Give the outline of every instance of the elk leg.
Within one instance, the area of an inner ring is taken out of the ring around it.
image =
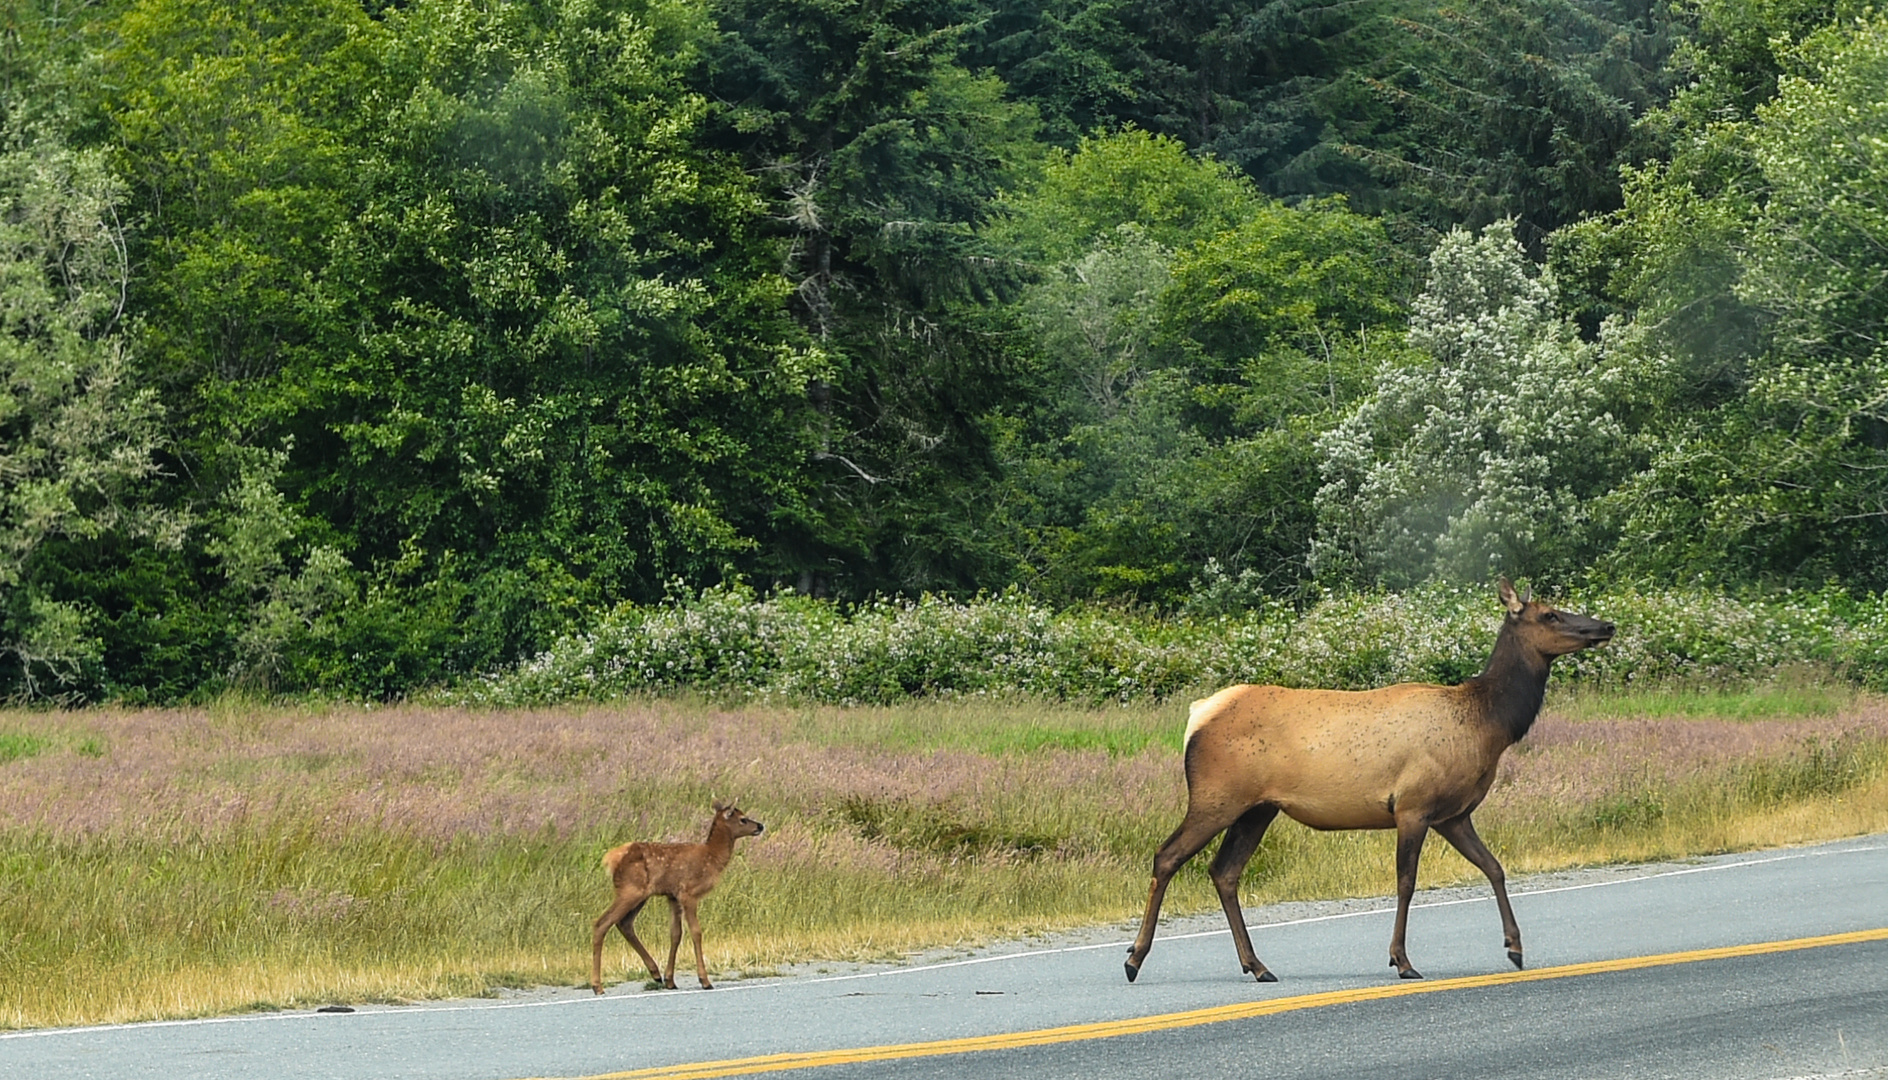
[[[1276,806],[1262,805],[1248,810],[1228,829],[1210,868],[1210,876],[1218,892],[1244,972],[1252,974],[1259,982],[1274,982],[1278,979],[1256,958],[1239,903],[1238,886],[1244,870],[1257,849],[1266,831],[1278,812]]]
[[[604,943],[610,928],[615,925],[637,906],[634,901],[628,898],[620,898],[593,923],[593,961],[591,985],[594,993],[599,995],[603,993],[601,978],[601,960]]]
[[[618,921],[617,928],[646,966],[652,981],[660,983],[661,979],[660,971],[654,958],[649,952],[634,931],[634,922],[644,904],[640,902]]]
[[[1390,955],[1390,965],[1396,967],[1400,978],[1410,979],[1423,978],[1410,963],[1406,955],[1405,942],[1408,914],[1416,882],[1421,850],[1429,825],[1419,817],[1398,818],[1396,860],[1398,899]]]
[[[713,989],[705,968],[702,945],[702,935],[697,916],[697,901],[683,901],[680,906],[687,923],[694,951],[698,980],[702,989]]]
[[[1152,944],[1160,908],[1171,877],[1217,834],[1228,827],[1230,821],[1218,816],[1196,815],[1190,805],[1188,814],[1180,826],[1159,849],[1154,858],[1152,883],[1140,930],[1124,965],[1128,981],[1133,982]]]
[[[669,928],[670,946],[664,978],[665,987],[669,989],[678,989],[675,979],[679,951],[683,934],[682,905],[677,897],[671,895],[666,897],[669,906],[670,924]]]
[[[1508,898],[1503,867],[1478,835],[1468,814],[1435,826],[1436,831],[1472,864],[1484,873],[1492,887],[1501,918],[1508,957],[1517,969],[1524,967],[1520,932]]]

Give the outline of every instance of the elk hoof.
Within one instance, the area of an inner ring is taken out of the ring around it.
[[[1517,950],[1510,950],[1507,954],[1509,960],[1512,962],[1516,969],[1524,969],[1523,954]]]
[[[1266,969],[1262,966],[1255,972],[1249,968],[1241,969],[1249,973],[1253,974],[1256,980],[1261,983],[1274,983],[1279,981],[1277,976],[1268,969]]]
[[[1133,983],[1137,978],[1139,967],[1131,960],[1124,962],[1124,968],[1128,982]]]
[[[1399,977],[1405,979],[1423,979],[1422,975],[1412,967],[1410,968],[1399,969]]]

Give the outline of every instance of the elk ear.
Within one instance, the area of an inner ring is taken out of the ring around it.
[[[1498,594],[1508,612],[1518,614],[1524,607],[1527,601],[1526,597],[1518,596],[1509,580],[1504,575],[1498,582]]]
[[[728,804],[717,798],[712,800],[711,804],[712,810],[717,815],[726,809]]]

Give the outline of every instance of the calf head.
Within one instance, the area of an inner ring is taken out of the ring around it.
[[[765,829],[763,824],[750,818],[738,807],[720,800],[716,800],[712,803],[717,826],[727,828],[733,837],[737,838],[760,835]]]

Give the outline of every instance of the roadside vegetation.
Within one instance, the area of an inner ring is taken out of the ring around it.
[[[1143,902],[1148,858],[1184,808],[1177,747],[1186,709],[1177,701],[1091,707],[1026,699],[966,698],[857,706],[630,696],[611,703],[517,710],[440,707],[266,706],[231,698],[201,709],[0,712],[0,1003],[0,1027],[31,1027],[484,993],[495,987],[585,982],[589,922],[609,901],[599,855],[621,839],[699,839],[714,796],[736,799],[769,830],[743,848],[703,913],[710,968],[722,980],[817,960],[861,960],[1131,917]],[[1532,735],[1511,753],[1478,823],[1512,874],[1802,842],[1888,829],[1888,703],[1852,685],[1797,673],[1793,684],[1706,692],[1557,690]],[[1247,875],[1247,902],[1383,894],[1393,888],[1389,833],[1320,834],[1281,821]],[[1217,909],[1202,870],[1189,866],[1169,898],[1174,913]],[[1423,865],[1424,886],[1481,880],[1440,843]],[[605,974],[641,982],[619,940],[611,942]]]
[[[723,974],[824,957],[873,957],[1132,914],[1152,852],[1180,815],[1178,740],[1189,695],[1239,680],[1344,688],[1472,676],[1493,641],[1497,573],[1619,623],[1615,641],[1556,666],[1548,715],[1508,762],[1479,826],[1513,871],[1777,844],[1888,828],[1888,287],[1888,14],[1849,0],[1118,0],[826,2],[818,0],[0,0],[0,703],[0,854],[0,1026],[44,1025],[458,993],[580,978],[585,928],[607,899],[597,856],[623,838],[697,837],[711,796],[733,797],[769,825],[708,903],[708,946]],[[1277,827],[1248,879],[1253,901],[1385,892],[1390,838]],[[1196,867],[1170,897],[1175,911],[1212,905]],[[1423,868],[1431,884],[1472,876],[1441,850]]]
[[[786,594],[762,598],[747,588],[717,588],[651,605],[625,605],[515,667],[432,691],[426,697],[449,703],[517,707],[678,690],[764,700],[891,704],[917,697],[1015,695],[1094,704],[1161,700],[1242,681],[1355,690],[1400,681],[1458,682],[1481,670],[1501,622],[1491,583],[1465,587],[1434,583],[1400,592],[1342,590],[1294,607],[1241,592],[1237,582],[1210,575],[1192,593],[1193,607],[1175,614],[1100,604],[1055,608],[1016,591],[964,601],[938,596],[843,605]],[[1646,685],[1674,700],[1713,701],[1711,687],[1763,684],[1786,712],[1818,677],[1838,696],[1844,686],[1888,688],[1888,597],[1854,597],[1838,588],[1737,597],[1704,589],[1595,589],[1558,598],[1564,607],[1595,612],[1620,625],[1609,645],[1569,657],[1552,672],[1558,686],[1617,691]]]
[[[1170,693],[1237,663],[1211,652],[1216,626],[1124,666],[1111,657],[1114,615],[1230,614],[1228,654],[1330,599],[1513,580],[1601,598],[1651,589],[1649,615],[1814,596],[1835,633],[1888,588],[1888,360],[1880,253],[1888,242],[1888,16],[1848,0],[1370,0],[1338,5],[1281,0],[922,0],[837,6],[812,0],[252,0],[0,0],[0,699],[72,705],[199,705],[229,691],[387,702],[496,675],[511,700],[543,704],[580,690],[577,651],[673,604],[756,605],[757,626],[839,633],[845,663],[805,649],[706,679],[824,700],[894,700],[922,664],[870,654],[879,628],[935,617],[1045,620],[1078,664],[989,666],[980,687],[1095,701]],[[1368,681],[1399,647],[1292,660],[1284,672]],[[1762,643],[1855,674],[1877,655],[1828,637],[1829,656],[1777,635]],[[704,682],[599,667],[604,692]],[[1088,662],[1134,681],[1098,690]]]

